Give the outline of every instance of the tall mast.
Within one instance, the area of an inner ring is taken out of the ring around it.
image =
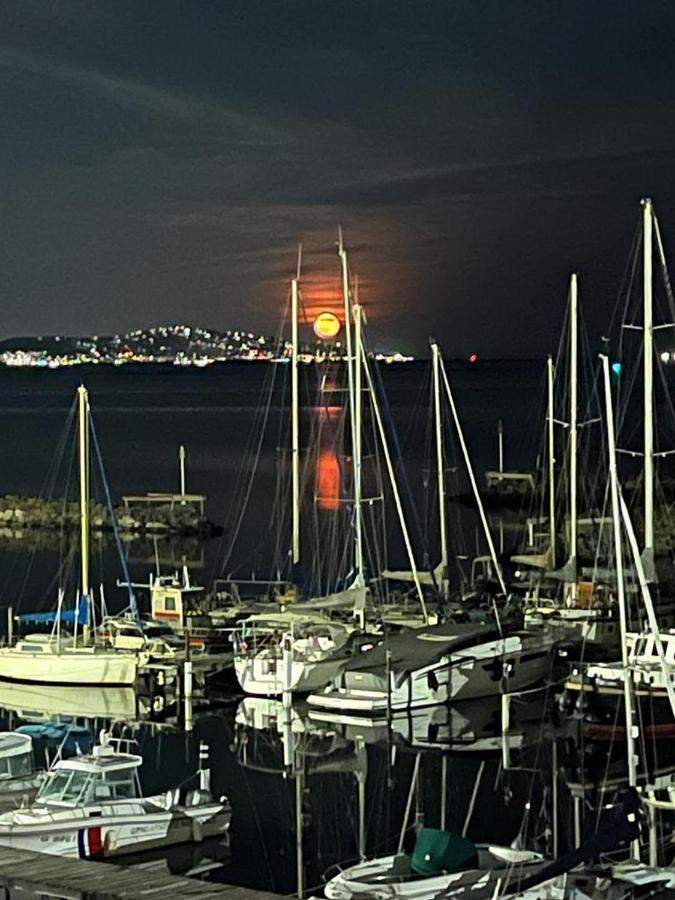
[[[653,285],[652,258],[653,208],[651,199],[647,198],[643,202],[643,354],[644,378],[644,534],[643,561],[647,580],[654,581],[654,524],[653,407]]]
[[[299,400],[298,375],[298,277],[292,279],[291,286],[291,341],[292,345],[291,360],[291,388],[292,444],[291,458],[292,472],[292,563],[294,567],[300,562],[300,462],[299,439]]]
[[[548,415],[548,490],[549,512],[550,548],[550,565],[553,570],[556,566],[556,532],[555,509],[555,455],[554,432],[554,389],[555,371],[552,357],[549,354],[547,362]]]
[[[363,312],[358,300],[358,285],[356,282],[355,293],[355,301],[353,307],[356,363],[354,370],[354,406],[353,431],[354,506],[355,528],[355,570],[356,574],[354,586],[361,587],[365,584],[363,552],[362,505],[362,367],[360,363],[363,345]]]
[[[569,557],[572,583],[572,598],[576,598],[577,594],[577,461],[578,439],[577,430],[578,402],[578,299],[577,276],[574,272],[570,280],[570,425],[569,452],[570,530]]]
[[[448,556],[445,497],[445,486],[443,440],[441,414],[440,391],[439,350],[437,343],[431,342],[435,421],[438,489],[440,540],[441,558],[440,562],[441,572],[441,587],[443,596],[447,599],[448,577]]]
[[[88,611],[90,589],[89,578],[89,464],[88,395],[86,388],[82,384],[78,389],[79,428],[79,493],[80,497],[81,577],[81,598],[79,602],[86,602]],[[88,626],[84,625],[84,638],[87,639]]]
[[[621,513],[620,509],[613,410],[611,393],[608,358],[602,355],[608,444],[609,469],[615,556],[615,561],[621,644],[628,764],[629,786],[635,787],[637,780],[637,770],[635,750],[634,721],[631,687],[632,680],[629,669],[626,637],[627,629],[627,621],[621,533]],[[639,859],[639,843],[634,841],[633,849]]]
[[[352,344],[351,324],[352,316],[347,253],[344,247],[341,228],[340,227],[338,250],[341,262],[345,336],[350,419],[352,439],[351,443],[354,460],[354,491],[356,491],[356,445],[357,441],[355,433],[356,419],[356,410],[354,376],[354,360]],[[359,527],[357,523],[355,535],[355,550],[354,565],[358,577],[362,570],[362,561],[359,569],[359,556],[361,552]],[[356,510],[356,497],[355,500],[355,517],[357,521],[360,517],[360,510]]]

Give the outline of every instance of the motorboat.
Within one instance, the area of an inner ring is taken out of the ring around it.
[[[308,700],[310,706],[337,711],[360,712],[366,714],[382,714],[426,706],[492,696],[519,690],[532,686],[544,679],[551,669],[554,640],[546,633],[532,634],[521,631],[506,631],[496,624],[449,624],[413,630],[393,636],[367,653],[351,658],[326,691],[311,694]]]
[[[500,874],[503,883],[512,878],[514,872],[538,871],[544,862],[543,857],[533,852],[486,844],[475,844],[467,839],[443,830],[422,827],[418,834],[412,856],[401,853],[362,861],[339,872],[326,883],[323,894],[330,900],[352,900],[360,897],[387,900],[394,898],[409,898],[413,900],[425,900],[455,889],[469,889],[489,879],[494,886]]]
[[[104,732],[91,754],[54,762],[33,803],[0,815],[0,846],[38,851],[55,855],[84,858],[102,858],[200,840],[224,833],[229,827],[231,810],[227,798],[213,799],[210,790],[210,772],[205,764],[209,754],[205,744],[200,745],[200,764],[197,787],[189,790],[182,787],[149,797],[142,796],[138,771],[143,761],[141,756],[120,750],[121,745]]]

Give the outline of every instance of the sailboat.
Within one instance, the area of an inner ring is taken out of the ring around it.
[[[556,450],[555,425],[560,423],[556,417],[555,396],[556,367],[550,355],[547,362],[547,400],[546,427],[547,461],[546,495],[547,517],[542,520],[529,520],[547,525],[547,532],[542,535],[547,541],[545,552],[514,555],[511,560],[519,566],[528,584],[524,599],[524,626],[528,629],[545,628],[567,644],[583,646],[587,655],[593,648],[605,647],[609,644],[618,646],[619,629],[615,600],[612,590],[597,577],[597,567],[584,579],[579,563],[579,536],[581,521],[578,512],[578,467],[580,426],[579,421],[579,293],[577,273],[571,273],[568,294],[568,313],[569,403],[565,425],[569,432],[566,464],[567,480],[568,524],[567,559],[563,568],[557,569],[558,543],[556,505]],[[601,527],[606,521],[598,516],[586,521],[594,528]]]
[[[361,646],[373,642],[362,638],[366,629],[366,610],[369,592],[365,568],[362,502],[362,399],[365,378],[386,460],[388,472],[410,562],[413,567],[412,548],[402,512],[401,500],[388,447],[381,413],[378,406],[363,340],[363,311],[350,287],[347,254],[340,235],[339,251],[342,279],[349,415],[353,440],[353,567],[348,586],[332,595],[301,600],[293,599],[283,611],[252,616],[241,623],[241,637],[236,640],[234,665],[239,683],[246,692],[261,695],[315,691],[326,685]],[[292,491],[293,505],[291,559],[294,571],[300,564],[300,464],[298,375],[298,330],[299,272],[291,283],[292,351],[291,355],[292,459]],[[421,585],[416,572],[414,576],[421,612],[415,619],[407,613],[404,622],[416,624],[429,621]],[[380,622],[370,622],[368,628],[376,631]],[[395,618],[400,610],[388,609]]]
[[[140,667],[148,661],[145,651],[123,652],[101,644],[92,639],[90,625],[90,611],[92,603],[89,578],[89,400],[86,388],[82,385],[78,389],[79,432],[80,559],[81,567],[80,591],[76,610],[63,610],[64,593],[60,590],[56,613],[39,613],[26,617],[30,622],[54,622],[51,634],[29,634],[12,646],[0,648],[0,679],[29,683],[88,686],[97,685],[131,685],[136,681]],[[73,623],[74,631],[72,636],[62,635],[61,624],[69,621]],[[78,636],[78,626],[83,630]]]

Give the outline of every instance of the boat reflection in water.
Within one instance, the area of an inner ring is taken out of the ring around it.
[[[56,717],[112,720],[128,722],[133,722],[150,712],[148,705],[136,693],[132,687],[83,687],[13,683],[0,682],[0,707],[17,715],[22,719],[29,721],[51,721]]]

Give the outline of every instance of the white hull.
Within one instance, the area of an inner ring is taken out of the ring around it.
[[[307,699],[311,706],[332,710],[371,714],[382,714],[447,703],[488,697],[521,690],[540,682],[550,672],[552,643],[543,638],[524,647],[520,637],[512,636],[453,653],[429,665],[407,673],[397,684],[392,674],[390,689],[369,689],[367,675],[363,676],[364,688],[332,686],[323,692],[313,694]],[[352,672],[352,683],[359,684],[359,672]]]
[[[295,694],[304,694],[320,690],[330,683],[339,673],[347,662],[347,658],[343,656],[339,658],[329,655],[324,659],[311,662],[292,661],[290,676],[286,673],[286,664],[284,658],[272,658],[264,651],[253,656],[237,657],[234,664],[236,675],[242,690],[249,695],[270,697],[283,695],[285,689]]]
[[[619,628],[618,621],[602,611],[570,608],[561,608],[553,611],[548,608],[534,608],[525,609],[524,618],[524,628],[529,631],[544,627],[558,640],[569,640],[586,644],[616,644],[619,640]]]
[[[118,804],[114,815],[106,814],[105,806],[95,818],[82,817],[59,821],[57,816],[51,816],[48,811],[44,817],[45,822],[0,824],[0,846],[37,851],[60,856],[84,858],[104,858],[194,841],[219,835],[227,831],[231,812],[218,803],[165,811],[158,806],[156,811],[146,811],[151,800],[130,802],[128,809],[121,812]],[[164,798],[153,798],[159,804]]]
[[[137,654],[109,651],[67,650],[61,653],[47,652],[37,644],[35,650],[8,648],[0,649],[0,679],[28,683],[63,685],[131,685],[136,681],[138,670],[138,658]]]
[[[518,851],[508,848],[479,846],[479,862],[477,867],[425,877],[411,874],[393,875],[396,857],[388,856],[362,862],[341,872],[324,886],[324,895],[331,900],[350,900],[361,897],[377,900],[391,900],[398,897],[404,900],[427,900],[443,892],[462,886],[468,891],[479,882],[483,884],[487,878],[512,873],[514,866],[518,866],[518,871],[522,874],[524,865],[541,865],[542,858],[536,854],[525,851]]]
[[[4,683],[0,680],[0,707],[17,712],[21,718],[30,721],[51,721],[55,716],[112,719],[130,722],[138,716],[136,697],[133,687],[91,687],[17,683]]]

